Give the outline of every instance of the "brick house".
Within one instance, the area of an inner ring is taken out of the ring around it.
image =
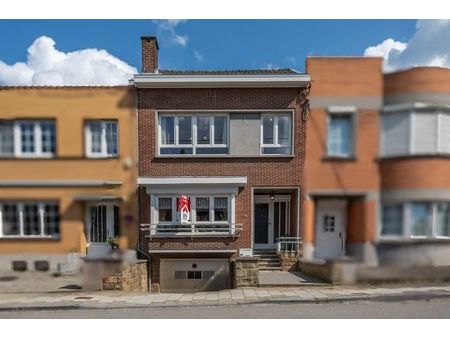
[[[333,260],[347,255],[370,265],[450,265],[450,182],[448,178],[450,145],[450,116],[448,106],[450,102],[450,69],[423,67],[383,74],[381,58],[351,57],[309,57],[307,61],[307,72],[311,77],[311,112],[307,124],[305,177],[302,219],[303,260]]]
[[[302,175],[305,152],[305,124],[309,76],[289,70],[193,71],[171,71],[158,69],[158,45],[155,37],[142,37],[142,73],[135,76],[133,82],[137,89],[138,105],[138,165],[140,248],[151,260],[151,276],[154,289],[203,289],[226,288],[230,286],[230,264],[236,257],[257,254],[259,250],[275,251],[282,238],[288,237],[294,240],[300,235],[300,215]],[[188,213],[181,212],[184,207]]]

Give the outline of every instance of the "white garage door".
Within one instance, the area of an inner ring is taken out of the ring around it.
[[[166,292],[213,291],[229,288],[229,261],[226,259],[161,259],[160,264],[160,283],[161,291]]]

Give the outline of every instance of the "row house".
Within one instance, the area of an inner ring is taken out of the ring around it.
[[[349,257],[369,265],[419,266],[450,265],[450,158],[450,70],[436,67],[422,67],[382,74],[382,58],[350,57],[309,57],[307,61],[307,72],[312,78],[311,101],[311,112],[307,124],[305,178],[302,219],[303,261],[331,260]]]
[[[109,251],[110,245],[114,242],[133,253],[137,239],[136,227],[135,128],[135,95],[133,87],[0,87],[0,269],[11,269],[11,263],[16,262],[16,269],[45,269],[76,272],[80,257],[88,253],[97,257]]]
[[[300,234],[300,213],[303,166],[305,155],[305,125],[309,76],[289,70],[191,71],[161,70],[158,66],[158,43],[155,37],[142,37],[142,73],[134,76],[133,83],[136,87],[138,100],[138,166],[140,246],[150,257],[153,289],[213,289],[230,287],[230,263],[235,257],[256,255],[261,250],[275,251],[279,238],[298,238]],[[183,213],[185,207],[189,212]]]

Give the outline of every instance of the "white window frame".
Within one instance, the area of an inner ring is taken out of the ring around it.
[[[56,157],[57,142],[56,135],[57,132],[56,127],[56,121],[51,119],[33,120],[27,120],[12,120],[13,132],[13,148],[14,150],[12,154],[1,154],[0,157],[33,158],[51,158]],[[55,131],[55,152],[44,152],[42,149],[42,123],[53,123]],[[34,138],[34,152],[22,152],[22,142],[21,135],[22,137],[21,124],[26,123],[32,124],[33,128]]]
[[[328,111],[327,122],[326,152],[326,156],[332,158],[351,158],[355,156],[356,134],[356,127],[357,129],[355,112],[356,111],[352,110],[345,111],[333,112]],[[332,117],[339,117],[342,116],[348,116],[351,130],[350,141],[350,150],[348,154],[341,153],[339,154],[334,154],[330,153],[329,143],[330,131],[330,126]]]
[[[380,156],[386,158],[390,157],[405,156],[435,155],[443,155],[450,154],[449,150],[446,152],[442,150],[442,146],[440,143],[440,135],[442,131],[441,124],[443,114],[444,115],[450,115],[450,112],[441,110],[421,110],[414,109],[410,110],[387,112],[383,112],[382,117],[391,113],[404,114],[407,116],[408,122],[408,149],[406,153],[390,154],[386,154],[386,145],[384,131],[382,121],[380,124]],[[417,152],[415,148],[415,113],[426,112],[431,115],[432,114],[436,115],[436,127],[436,131],[435,150],[433,151],[421,152]]]
[[[260,120],[260,156],[280,156],[292,155],[293,153],[294,120],[293,114],[279,113],[262,113]],[[263,148],[281,148],[286,147],[279,143],[278,132],[278,117],[289,117],[290,123],[289,145],[290,151],[288,154],[263,154]],[[273,134],[273,143],[264,143],[264,128],[263,124],[264,118],[268,117],[274,117]]]
[[[160,113],[158,116],[158,155],[161,156],[227,156],[229,155],[230,131],[229,114],[223,113],[179,113],[175,114],[171,113]],[[210,121],[210,144],[197,144],[197,117],[209,117]],[[162,144],[161,117],[174,117],[174,144]],[[179,117],[191,117],[191,130],[192,140],[191,144],[179,144]],[[226,126],[227,142],[223,144],[215,144],[215,133],[214,118],[216,117],[226,117]],[[197,154],[196,152],[197,148],[228,148],[228,154]],[[192,148],[192,154],[161,154],[161,148]]]
[[[419,200],[415,201],[402,201],[394,202],[396,201],[381,203],[381,209],[386,205],[401,205],[403,213],[402,235],[383,235],[381,230],[383,226],[382,221],[382,217],[380,220],[381,224],[379,234],[381,240],[409,240],[422,239],[426,240],[435,239],[446,239],[450,240],[450,236],[437,235],[437,204],[442,203],[448,203],[450,206],[450,201],[433,201]],[[412,229],[411,206],[414,203],[425,203],[430,205],[430,214],[428,215],[430,224],[428,224],[427,235],[422,235],[418,236],[412,234]]]
[[[60,231],[58,235],[45,235],[45,205],[50,204],[54,204],[59,205],[57,201],[23,201],[19,202],[9,201],[0,201],[0,238],[38,238],[60,238]],[[15,204],[17,208],[18,215],[19,229],[19,235],[4,235],[3,230],[3,204]],[[24,228],[25,227],[24,220],[24,204],[33,204],[38,206],[39,221],[40,229],[40,235],[25,235]],[[59,228],[61,228],[61,218],[59,224]]]
[[[189,194],[188,196],[190,199],[191,208],[190,221],[188,224],[197,224],[204,225],[208,224],[215,225],[231,225],[232,221],[232,206],[233,196],[225,194]],[[181,224],[181,223],[177,216],[177,210],[176,200],[179,196],[159,194],[155,196],[155,210],[156,224],[161,225],[177,225]],[[159,222],[159,198],[171,198],[172,202],[172,222]],[[215,197],[223,198],[227,198],[227,221],[214,221],[214,199]],[[209,221],[196,221],[196,198],[209,198]]]
[[[119,145],[119,124],[118,120],[113,120],[115,119],[109,120],[90,119],[85,121],[85,128],[84,126],[85,134],[85,153],[88,158],[114,158],[119,157],[120,152]],[[117,131],[117,154],[108,154],[107,149],[106,126],[109,123],[115,123]],[[92,152],[92,136],[90,127],[91,123],[100,123],[101,127],[101,152]]]

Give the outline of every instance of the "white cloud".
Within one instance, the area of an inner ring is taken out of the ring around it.
[[[384,64],[385,71],[389,71],[419,66],[429,66],[450,67],[450,20],[418,20],[416,26],[416,31],[411,39],[406,42],[396,41],[391,38],[387,39],[375,46],[368,47],[364,52],[364,56],[381,56],[385,59]]]
[[[59,51],[55,47],[55,42],[52,38],[45,36],[41,36],[34,41],[28,49],[27,62],[25,63],[20,62],[10,65],[0,61],[0,85],[19,85],[28,86],[37,85],[58,86],[71,85],[75,86],[90,85],[126,85],[133,74],[137,73],[137,69],[131,66],[110,54],[106,50],[92,49],[85,49],[67,53]]]
[[[167,20],[155,20],[154,22],[157,24],[159,32],[163,37],[171,42],[179,45],[185,48],[189,40],[189,38],[187,34],[184,35],[178,34],[176,30],[178,25],[187,21],[188,20],[176,19],[171,19]]]
[[[197,62],[201,63],[202,62],[204,58],[203,53],[202,55],[199,51],[195,50],[194,53],[194,57],[197,61]]]
[[[285,58],[284,56],[284,61],[292,65],[296,65],[296,57],[294,56],[286,56]]]

